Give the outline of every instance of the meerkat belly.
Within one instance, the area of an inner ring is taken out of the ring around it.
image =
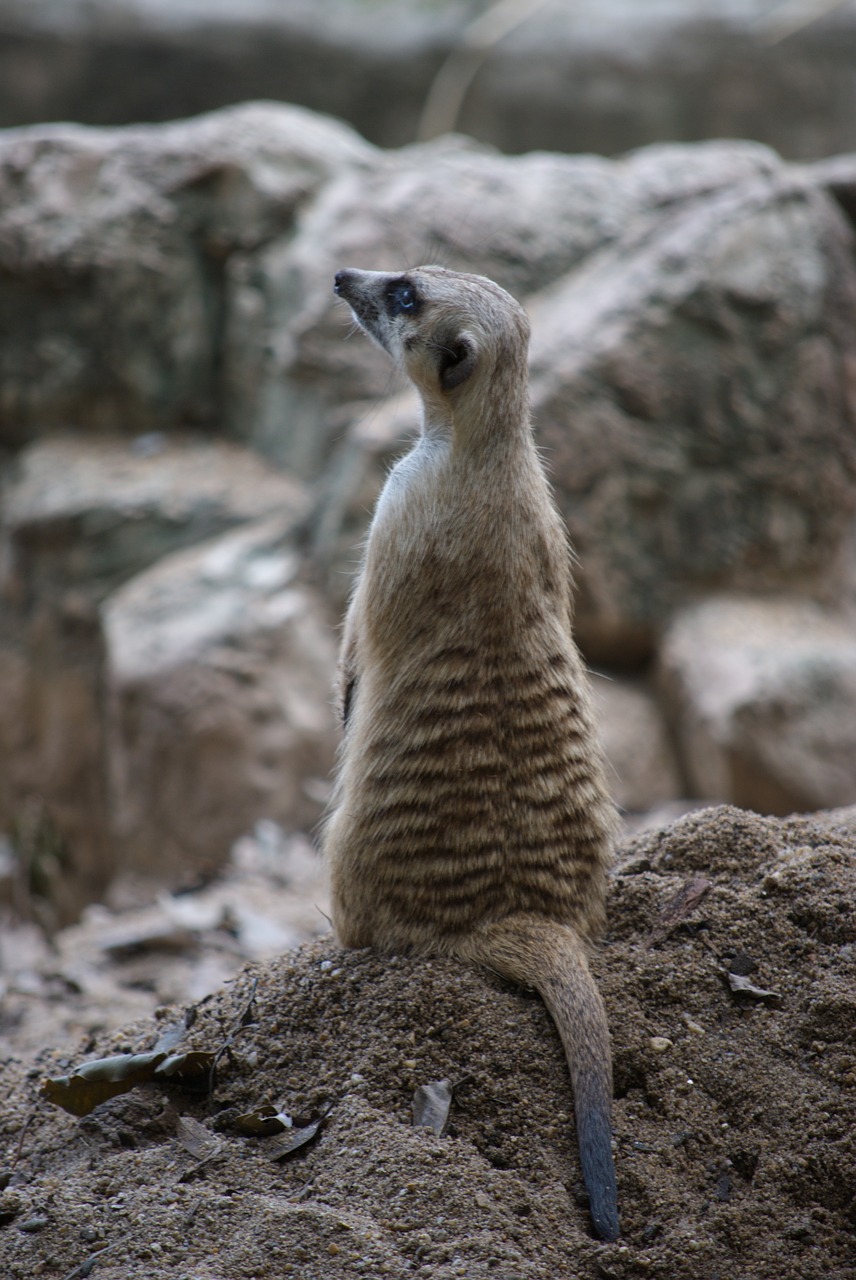
[[[571,922],[587,881],[599,873],[604,830],[599,811],[599,779],[592,774],[587,713],[579,704],[572,655],[560,651],[515,653],[459,639],[457,643],[429,646],[407,670],[361,691],[372,709],[353,748],[344,806],[348,813],[347,878],[362,893],[368,884],[375,919],[382,906],[386,934],[392,919],[449,933],[512,910],[538,911]]]

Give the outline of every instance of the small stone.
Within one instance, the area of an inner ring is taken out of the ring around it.
[[[660,1036],[656,1036],[649,1039],[649,1045],[652,1051],[659,1054],[665,1052],[673,1047],[673,1041],[666,1037]]]
[[[50,1220],[45,1216],[33,1216],[19,1224],[19,1230],[28,1233],[35,1233],[41,1231],[50,1224]]]

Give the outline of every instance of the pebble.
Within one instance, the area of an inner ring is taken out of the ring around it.
[[[25,1220],[19,1224],[19,1230],[28,1233],[34,1233],[42,1230],[50,1224],[49,1218],[42,1216],[35,1216]]]
[[[660,1036],[656,1036],[649,1039],[649,1045],[652,1051],[656,1053],[663,1053],[673,1047],[673,1041],[666,1037]]]

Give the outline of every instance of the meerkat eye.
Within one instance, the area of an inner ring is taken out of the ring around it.
[[[393,317],[404,314],[413,314],[417,308],[418,300],[415,288],[409,283],[405,281],[400,281],[393,284],[390,288],[387,300],[387,308],[389,315]]]

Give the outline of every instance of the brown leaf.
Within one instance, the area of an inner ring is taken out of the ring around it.
[[[71,1074],[44,1080],[41,1086],[42,1096],[52,1103],[79,1117],[89,1114],[97,1105],[138,1085],[152,1080],[156,1069],[167,1057],[162,1051],[150,1051],[146,1053],[119,1055],[82,1063]]]
[[[213,1159],[222,1152],[224,1144],[222,1140],[214,1134],[205,1126],[189,1116],[176,1116],[177,1135],[183,1147],[200,1162],[206,1162]]]
[[[211,1073],[215,1059],[215,1053],[198,1050],[169,1055],[155,1068],[154,1077],[156,1081],[168,1081],[189,1090],[208,1092]]]
[[[259,1137],[267,1137],[276,1135],[292,1128],[292,1119],[288,1114],[279,1110],[273,1104],[263,1104],[250,1113],[245,1113],[237,1116],[231,1121],[230,1128],[242,1136]]]
[[[155,1049],[143,1053],[118,1055],[82,1063],[70,1074],[44,1080],[41,1086],[42,1097],[78,1117],[88,1115],[96,1106],[141,1084],[167,1081],[187,1088],[206,1089],[214,1058],[213,1054],[199,1051],[170,1055],[161,1050]]]
[[[662,910],[658,919],[645,942],[646,948],[650,949],[661,942],[673,932],[675,928],[687,918],[711,888],[711,882],[704,877],[698,876],[686,882]]]
[[[280,1160],[290,1156],[309,1143],[316,1137],[326,1118],[328,1113],[327,1111],[301,1127],[293,1127],[280,1136],[271,1138],[266,1144],[266,1151],[270,1159],[274,1161]]]

